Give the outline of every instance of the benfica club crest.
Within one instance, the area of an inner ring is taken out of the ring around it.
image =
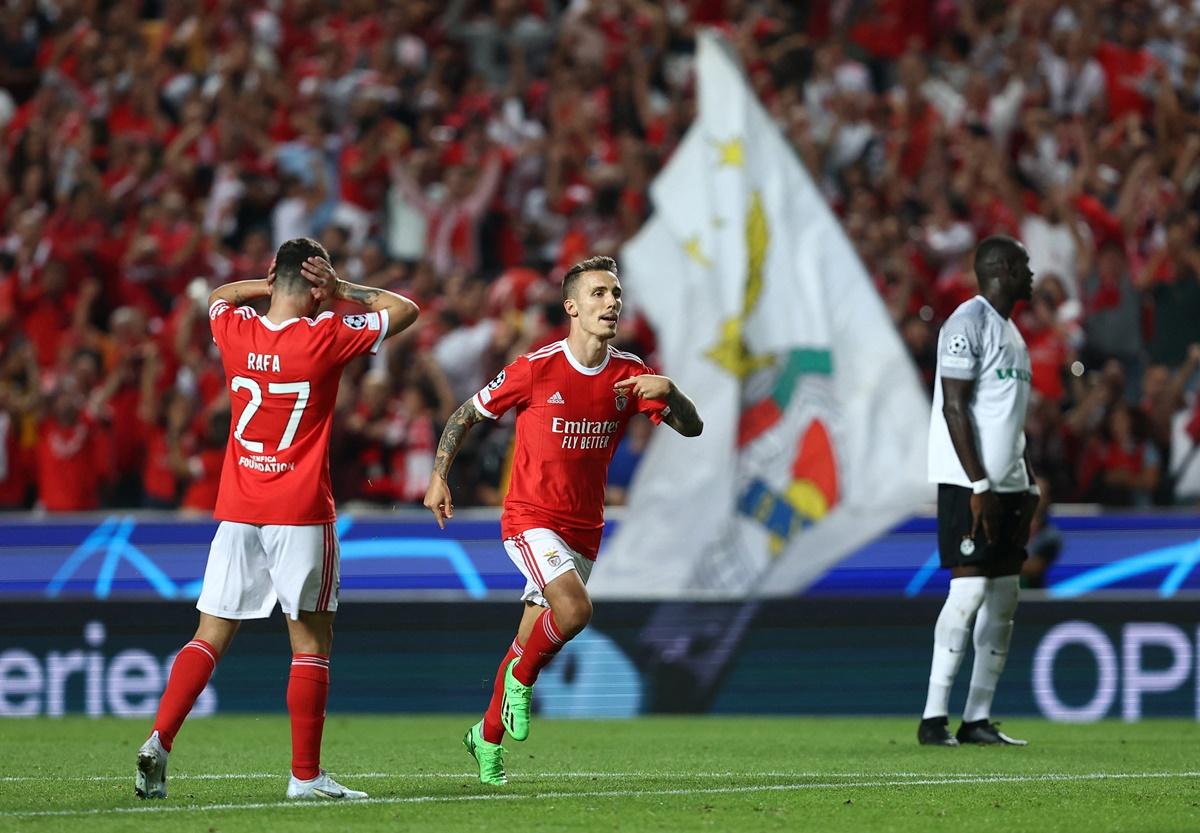
[[[623,412],[629,402],[628,397],[624,391],[617,391],[615,394],[615,403],[617,410]]]

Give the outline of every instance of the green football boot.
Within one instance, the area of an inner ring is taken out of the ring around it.
[[[507,780],[504,767],[504,757],[505,749],[501,744],[488,742],[482,736],[482,720],[470,728],[462,740],[468,751],[478,764],[480,781],[484,784],[499,786],[507,784]]]
[[[504,728],[515,741],[525,741],[529,735],[530,721],[530,710],[533,687],[523,684],[513,676],[513,668],[519,660],[519,658],[511,660],[505,672],[504,695],[501,707],[501,718]]]

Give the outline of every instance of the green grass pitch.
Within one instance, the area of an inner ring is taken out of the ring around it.
[[[1016,719],[1003,728],[1032,742],[1028,748],[925,749],[915,744],[916,719],[868,719],[677,717],[618,722],[537,720],[527,743],[508,743],[509,786],[491,789],[478,783],[460,739],[471,718],[436,716],[332,716],[326,727],[323,763],[340,781],[371,793],[370,801],[353,804],[283,802],[289,753],[287,717],[244,715],[192,720],[177,739],[169,770],[169,799],[143,803],[133,795],[133,764],[148,722],[111,719],[11,720],[0,723],[0,831],[200,831],[204,833],[291,831],[660,831],[897,831],[1096,833],[1100,831],[1183,831],[1200,829],[1200,724],[1181,720],[1070,726]]]

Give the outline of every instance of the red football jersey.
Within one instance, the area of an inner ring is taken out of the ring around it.
[[[482,415],[495,419],[513,408],[517,408],[515,449],[511,480],[502,515],[502,535],[510,537],[532,528],[547,528],[559,534],[568,545],[590,559],[596,558],[604,523],[604,500],[609,464],[632,415],[643,412],[659,424],[668,410],[664,401],[643,400],[626,391],[619,393],[613,387],[620,380],[653,372],[637,356],[610,348],[602,364],[591,369],[578,363],[563,339],[517,359],[472,398],[473,404]]]
[[[224,460],[214,515],[215,519],[255,524],[304,525],[330,523],[335,517],[328,462],[328,448],[332,416],[343,366],[357,356],[378,351],[389,325],[386,311],[336,317],[332,312],[275,324],[244,305],[236,308],[220,300],[210,308],[210,321],[214,340],[220,350],[231,399],[231,431]]]

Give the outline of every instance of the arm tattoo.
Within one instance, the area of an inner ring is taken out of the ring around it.
[[[469,429],[484,418],[476,409],[469,398],[449,417],[440,438],[433,471],[444,479],[447,477],[450,466],[462,443]]]
[[[339,290],[337,294],[340,298],[367,306],[372,306],[380,294],[378,290],[347,283],[343,282],[338,285]]]
[[[232,282],[219,287],[214,293],[218,300],[224,300],[233,306],[239,306],[261,297],[267,297],[270,293],[265,280],[252,280]]]
[[[699,415],[694,403],[676,387],[673,384],[671,390],[666,399],[671,412],[663,419],[667,424],[683,436],[697,436],[702,432],[703,422]]]

